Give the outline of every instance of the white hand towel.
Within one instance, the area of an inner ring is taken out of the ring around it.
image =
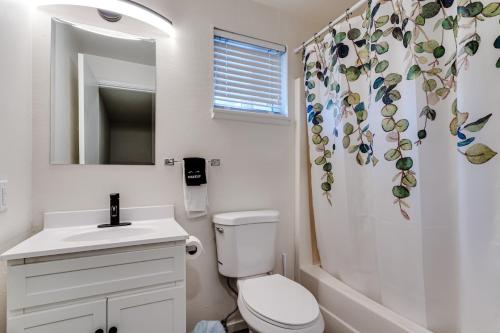
[[[184,199],[185,209],[188,217],[192,218],[200,217],[208,214],[208,189],[207,184],[203,184],[199,186],[188,186],[186,185],[184,165],[183,163],[183,181]]]

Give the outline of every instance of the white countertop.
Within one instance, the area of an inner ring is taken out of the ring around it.
[[[72,253],[148,244],[179,241],[186,240],[189,235],[173,218],[173,208],[169,206],[163,206],[164,210],[154,206],[153,214],[147,212],[147,208],[121,210],[127,218],[132,216],[137,219],[121,219],[125,221],[132,221],[132,226],[105,228],[100,229],[96,226],[102,223],[103,217],[110,212],[106,210],[53,213],[45,214],[45,226],[43,230],[12,248],[0,256],[0,260],[11,260]],[[169,214],[158,214],[158,210],[162,213],[166,212]],[[143,215],[146,219],[140,220]],[[80,222],[85,219],[85,223]],[[62,223],[63,219],[66,223]]]

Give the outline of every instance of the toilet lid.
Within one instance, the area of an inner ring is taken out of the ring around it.
[[[263,319],[282,327],[302,327],[307,326],[314,322],[319,316],[319,307],[315,298],[309,291],[299,284],[280,275],[271,275],[266,277],[253,278],[245,281],[241,284],[240,295],[251,312]]]

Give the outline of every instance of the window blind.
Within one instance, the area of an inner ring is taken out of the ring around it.
[[[216,30],[214,36],[214,107],[229,110],[284,114],[283,97],[283,56],[286,49],[280,45]],[[233,38],[241,37],[238,40]]]

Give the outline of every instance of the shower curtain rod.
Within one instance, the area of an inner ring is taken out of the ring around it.
[[[366,4],[367,0],[359,0],[358,2],[351,7],[346,9],[345,13],[333,21],[331,22],[319,32],[317,33],[307,41],[305,42],[294,50],[294,53],[297,54],[302,51],[305,47],[315,40],[318,37],[322,35],[326,32],[333,26],[340,22],[349,14],[351,14]]]

